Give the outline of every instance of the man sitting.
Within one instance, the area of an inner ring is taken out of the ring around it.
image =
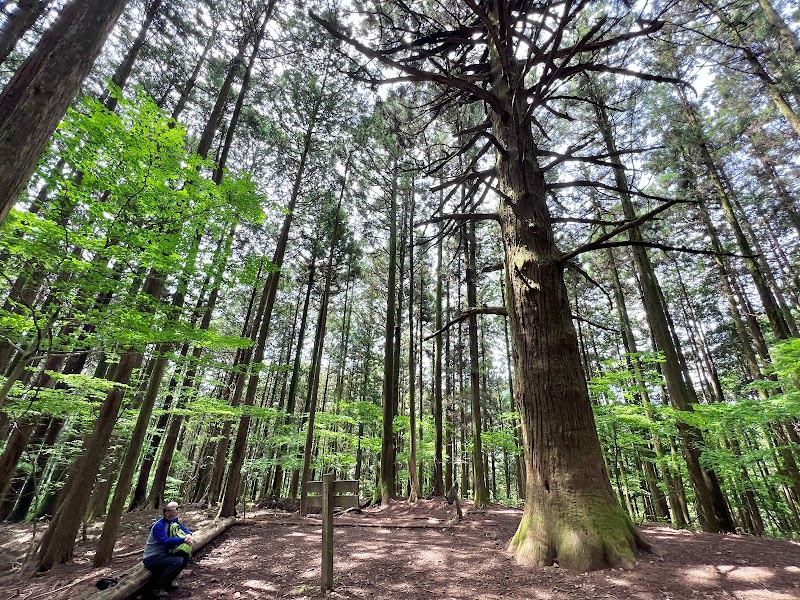
[[[144,597],[156,598],[177,589],[173,581],[189,562],[191,548],[193,540],[191,531],[178,520],[179,506],[177,502],[171,501],[162,510],[163,517],[154,523],[144,548],[143,561],[144,566],[153,573],[145,593]]]

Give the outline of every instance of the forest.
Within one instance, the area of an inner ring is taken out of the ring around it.
[[[788,538],[800,537],[800,176],[800,47],[798,6],[785,0],[441,0],[307,0],[20,0],[0,4],[0,519],[35,528],[28,563],[42,573],[72,560],[76,539],[90,522],[102,522],[92,561],[96,567],[111,562],[124,515],[177,500],[232,517],[260,503],[296,500],[307,514],[307,483],[326,473],[358,481],[362,503],[382,506],[457,493],[476,510],[495,504],[522,508],[516,533],[503,541],[519,565],[563,567],[578,572],[628,565],[653,546],[638,525],[653,522],[681,530]]]

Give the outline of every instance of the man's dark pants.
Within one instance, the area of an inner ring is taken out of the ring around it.
[[[153,573],[148,586],[151,589],[163,588],[170,585],[177,576],[185,567],[189,561],[189,556],[184,553],[179,554],[164,554],[148,557],[143,560],[144,566]]]

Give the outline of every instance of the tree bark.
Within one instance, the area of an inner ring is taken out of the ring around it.
[[[33,173],[52,135],[82,83],[92,67],[114,25],[129,0],[73,0],[60,13],[58,18],[42,37],[36,48],[17,71],[0,95],[0,224],[2,224]]]
[[[380,496],[383,505],[388,505],[395,494],[395,440],[393,428],[394,412],[394,341],[396,291],[397,224],[398,165],[395,161],[389,195],[390,208],[389,219],[389,248],[387,284],[387,302],[384,347],[382,410],[382,441],[380,459]]]
[[[481,387],[479,367],[478,336],[477,316],[473,311],[468,318],[468,328],[470,363],[470,390],[473,451],[474,507],[479,509],[487,504],[489,500],[486,485],[486,476],[483,457],[481,436],[482,432],[481,407]],[[470,221],[465,227],[466,281],[468,310],[477,307],[476,257],[475,226],[474,221]]]
[[[650,548],[619,504],[613,492],[603,458],[581,362],[568,297],[547,203],[544,175],[537,162],[537,148],[530,126],[526,124],[527,105],[524,95],[516,95],[515,70],[502,66],[515,60],[499,56],[500,49],[491,44],[489,54],[493,90],[498,105],[486,108],[501,152],[496,153],[496,174],[501,195],[499,215],[507,268],[510,319],[514,344],[515,371],[526,375],[515,379],[514,394],[521,412],[527,474],[525,511],[509,547],[520,564],[550,565],[557,561],[560,567],[581,571],[633,562],[635,548]],[[489,10],[498,10],[494,1],[488,3]]]
[[[442,353],[443,335],[442,331],[443,323],[442,315],[443,267],[443,241],[442,228],[440,223],[437,245],[436,297],[435,302],[435,328],[438,333],[434,339],[434,408],[434,458],[433,491],[434,495],[443,496],[445,489],[443,478],[443,411],[442,384]],[[447,485],[452,486],[452,472]]]
[[[36,22],[44,13],[53,0],[18,0],[16,8],[8,14],[5,21],[0,29],[0,65],[6,60],[21,38],[33,27]]]

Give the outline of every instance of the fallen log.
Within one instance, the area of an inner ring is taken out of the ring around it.
[[[112,576],[118,579],[118,584],[104,590],[88,590],[77,596],[75,600],[123,600],[134,594],[146,583],[150,576],[150,572],[140,563],[135,566]],[[219,521],[214,521],[207,527],[193,532],[193,552],[197,551],[214,539],[237,521],[237,517],[230,517]]]

